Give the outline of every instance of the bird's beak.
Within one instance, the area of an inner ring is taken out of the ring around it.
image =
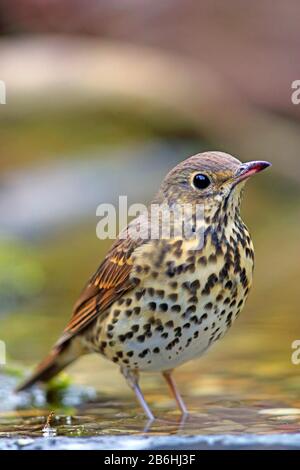
[[[235,183],[237,184],[247,179],[251,176],[271,166],[271,163],[270,163],[266,161],[253,161],[242,164],[234,178]]]

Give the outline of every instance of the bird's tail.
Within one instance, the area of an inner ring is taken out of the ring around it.
[[[37,382],[47,382],[67,366],[77,359],[83,353],[81,348],[79,348],[77,342],[75,338],[67,342],[60,345],[56,345],[45,359],[38,365],[36,369],[30,377],[24,381],[21,385],[17,387],[16,392],[23,391],[35,384]]]

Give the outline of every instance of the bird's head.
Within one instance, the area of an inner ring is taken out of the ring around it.
[[[249,177],[261,171],[271,165],[268,161],[251,161],[246,163],[242,163],[237,159],[227,153],[211,151],[198,154],[191,157],[182,162],[170,171],[163,181],[159,195],[159,199],[167,202],[170,207],[173,204],[203,204],[206,213],[212,215],[221,208],[228,208],[228,212],[240,207],[241,191]]]

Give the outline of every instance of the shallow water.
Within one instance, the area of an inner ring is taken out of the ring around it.
[[[143,415],[125,384],[120,383],[120,387],[114,387],[118,392],[97,393],[91,388],[73,386],[65,391],[60,404],[52,405],[46,403],[44,393],[37,387],[30,393],[24,393],[14,396],[11,391],[18,379],[1,376],[1,388],[11,405],[0,413],[0,448],[71,448],[75,446],[86,448],[187,448],[226,447],[235,448],[260,447],[277,448],[300,447],[300,408],[299,391],[293,381],[293,375],[282,372],[282,384],[290,384],[287,390],[277,385],[278,373],[268,374],[264,377],[250,377],[246,374],[237,373],[229,376],[227,369],[211,375],[207,370],[200,376],[195,376],[194,367],[187,365],[185,370],[177,373],[179,385],[182,390],[190,415],[182,418],[175,408],[174,402],[169,398],[165,385],[157,376],[149,377],[144,381],[144,391],[157,418],[154,422],[149,422]],[[164,439],[154,440],[159,436],[164,436]],[[74,439],[65,440],[61,441],[61,437]],[[198,435],[198,440],[190,437]],[[3,407],[3,394],[1,402]]]

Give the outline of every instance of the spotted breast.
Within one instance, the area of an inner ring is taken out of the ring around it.
[[[142,371],[159,371],[172,369],[189,360],[200,356],[216,341],[222,337],[238,316],[245,303],[251,285],[254,257],[253,246],[247,229],[238,214],[231,214],[232,206],[225,213],[221,211],[220,216],[223,220],[217,218],[210,224],[211,218],[207,219],[204,234],[204,244],[200,250],[194,249],[195,241],[182,239],[150,241],[138,247],[131,257],[132,265],[131,277],[136,287],[116,301],[97,321],[92,327],[88,336],[88,347],[100,353],[121,366]]]

